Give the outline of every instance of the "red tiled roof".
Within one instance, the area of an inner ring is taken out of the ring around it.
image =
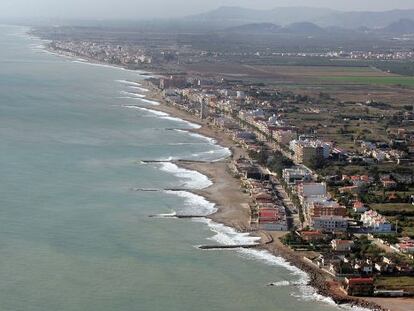
[[[360,201],[355,201],[353,206],[356,208],[363,208],[364,206],[364,204]]]

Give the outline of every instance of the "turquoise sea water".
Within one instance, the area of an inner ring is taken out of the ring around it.
[[[138,81],[143,79],[138,73],[105,66],[93,65],[45,53],[40,46],[41,42],[24,35],[25,29],[1,25],[0,31],[0,310],[54,310],[115,310],[119,311],[146,310],[192,311],[197,310],[281,311],[338,310],[337,307],[305,285],[306,276],[280,259],[259,251],[201,251],[194,246],[209,243],[229,243],[250,239],[218,224],[162,218],[149,218],[148,215],[185,211],[204,213],[211,212],[214,207],[202,198],[187,193],[139,192],[136,188],[166,188],[176,186],[194,188],[207,186],[210,181],[198,174],[178,169],[170,164],[142,164],[142,160],[158,160],[176,158],[198,158],[215,160],[228,155],[227,151],[206,138],[194,136],[184,130],[195,125],[133,107],[137,105],[151,109],[151,104],[127,93],[136,90],[122,80]],[[268,282],[276,282],[279,286],[267,287]]]

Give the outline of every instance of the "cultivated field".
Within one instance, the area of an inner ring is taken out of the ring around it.
[[[389,74],[389,76],[366,76],[348,75],[336,76],[324,77],[323,80],[333,82],[333,81],[338,82],[361,84],[385,85],[390,85],[408,87],[414,87],[414,77],[410,77],[396,76]]]
[[[370,100],[387,102],[397,106],[412,104],[412,98],[414,98],[414,77],[409,77],[401,76],[385,72],[375,68],[358,66],[319,66],[285,65],[253,65],[231,62],[233,63],[208,63],[188,64],[183,66],[184,70],[190,72],[196,72],[205,76],[214,77],[220,76],[232,80],[243,80],[258,83],[266,83],[282,90],[290,90],[302,94],[316,96],[322,92],[331,94],[336,100],[363,102]]]

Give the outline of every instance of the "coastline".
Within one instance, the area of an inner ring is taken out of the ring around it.
[[[248,203],[248,195],[242,193],[239,180],[232,176],[227,164],[234,158],[238,158],[246,154],[242,148],[235,146],[234,142],[223,132],[214,128],[204,120],[200,120],[195,116],[168,104],[153,90],[149,83],[144,86],[152,91],[148,93],[150,100],[155,100],[161,104],[148,108],[166,113],[192,123],[198,124],[202,127],[195,129],[189,129],[188,131],[203,135],[214,139],[218,145],[232,150],[231,156],[223,160],[208,163],[184,161],[173,161],[177,166],[202,173],[211,179],[213,184],[205,189],[189,191],[204,197],[209,201],[216,204],[217,212],[206,217],[216,222],[233,228],[240,232],[248,232],[252,235],[262,237],[261,245],[257,248],[264,250],[277,257],[281,257],[295,267],[306,273],[309,277],[308,285],[316,289],[317,294],[330,298],[338,305],[356,306],[374,310],[386,310],[374,301],[369,301],[362,298],[348,296],[339,289],[339,284],[332,282],[330,278],[319,269],[312,266],[304,260],[302,255],[293,251],[282,243],[279,239],[288,232],[268,232],[252,231],[250,227],[250,211]],[[272,237],[272,242],[267,244],[264,240],[268,234]]]
[[[234,145],[231,139],[221,131],[213,128],[206,122],[182,110],[167,104],[159,94],[158,95],[148,82],[145,86],[150,89],[145,99],[157,101],[159,105],[144,106],[149,109],[164,112],[186,121],[202,126],[196,129],[187,129],[187,131],[203,135],[214,139],[218,145],[228,148],[232,151],[232,155],[228,158],[215,162],[204,163],[200,162],[178,161],[173,162],[180,167],[199,172],[209,177],[213,183],[209,188],[189,191],[199,195],[216,204],[218,211],[207,217],[215,222],[231,227],[240,232],[249,232],[254,235],[264,237],[263,233],[250,231],[250,210],[248,204],[248,196],[240,191],[240,182],[231,175],[227,168],[228,163],[232,158],[237,158],[245,154],[244,150]],[[334,302],[340,305],[357,306],[377,310],[386,310],[374,301],[369,301],[362,298],[350,297],[340,292],[335,288],[327,284],[327,279],[322,272],[311,266],[297,253],[282,244],[279,239],[285,233],[279,232],[270,233],[273,239],[272,243],[260,245],[260,249],[267,250],[273,255],[282,257],[291,264],[309,275],[309,285],[316,289],[317,293],[326,297],[332,298]],[[77,61],[87,64],[91,62],[92,64],[106,66],[126,70],[133,71],[148,77],[151,73],[125,68],[121,66],[109,64],[102,64],[94,60],[85,59]],[[51,50],[55,55],[60,55],[58,51]],[[144,105],[135,105],[140,108]],[[80,56],[70,55],[75,58]]]

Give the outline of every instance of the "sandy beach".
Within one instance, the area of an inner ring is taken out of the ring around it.
[[[254,235],[263,237],[261,248],[265,249],[276,256],[280,256],[307,273],[310,279],[310,285],[316,288],[319,294],[330,297],[338,304],[356,305],[376,310],[405,311],[412,310],[414,299],[374,298],[361,298],[348,296],[340,289],[340,284],[319,269],[313,266],[303,258],[304,254],[292,251],[279,240],[286,232],[272,232],[268,233],[257,231],[251,231],[250,222],[249,196],[242,192],[239,180],[232,175],[227,164],[233,159],[246,155],[245,151],[236,145],[226,133],[213,127],[204,120],[165,103],[160,95],[149,84],[145,86],[153,90],[147,96],[161,104],[156,106],[151,106],[152,109],[164,112],[187,121],[201,125],[201,127],[190,131],[215,139],[218,144],[231,150],[233,155],[227,159],[212,163],[177,161],[176,164],[184,168],[197,171],[209,177],[213,183],[209,188],[192,191],[203,196],[210,201],[216,204],[219,211],[208,217],[217,222],[232,227],[241,232],[250,232]],[[273,240],[269,244],[269,234]]]

